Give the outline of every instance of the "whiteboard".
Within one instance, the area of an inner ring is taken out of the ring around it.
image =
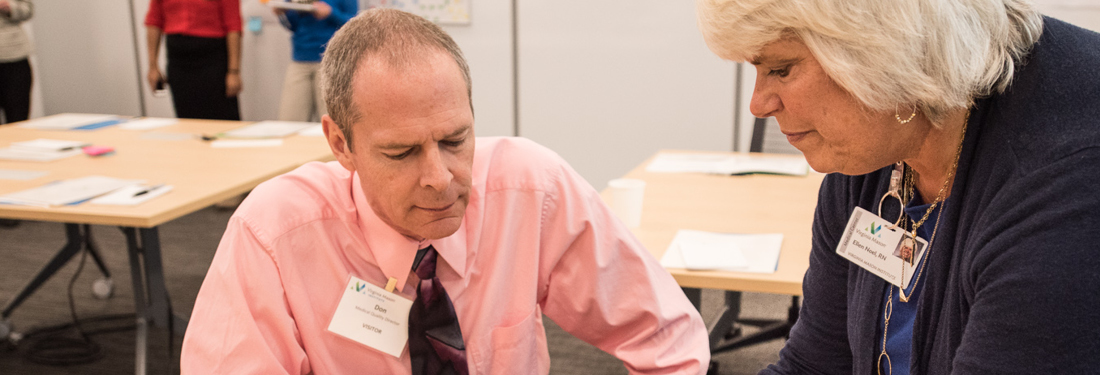
[[[471,0],[366,0],[361,2],[361,9],[368,9],[381,7],[397,9],[418,15],[438,24],[459,25],[470,24]]]

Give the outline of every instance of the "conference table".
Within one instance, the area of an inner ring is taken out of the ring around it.
[[[92,157],[83,154],[49,162],[0,160],[0,170],[45,171],[46,175],[28,180],[0,180],[0,195],[37,187],[51,182],[94,175],[125,179],[145,180],[150,184],[165,184],[174,187],[170,192],[135,206],[83,204],[48,207],[37,207],[0,204],[0,218],[65,223],[67,243],[18,295],[8,301],[0,316],[0,324],[10,329],[8,319],[14,310],[57,270],[83,249],[87,249],[105,277],[111,277],[90,237],[90,224],[116,226],[125,234],[134,291],[137,326],[135,372],[142,375],[146,372],[147,333],[149,325],[169,329],[169,339],[185,331],[187,320],[173,314],[165,286],[158,228],[162,224],[249,191],[262,182],[309,162],[334,160],[323,137],[294,135],[283,138],[281,145],[272,147],[216,148],[202,136],[218,134],[249,124],[245,122],[180,119],[177,123],[149,130],[128,130],[115,126],[85,131],[75,130],[61,131],[24,128],[16,124],[0,126],[0,149],[9,143],[39,139],[75,140],[115,148],[114,154]]]
[[[626,174],[624,178],[640,179],[646,182],[640,227],[631,229],[656,259],[661,259],[678,231],[683,229],[722,233],[783,233],[783,240],[775,273],[753,273],[716,270],[707,271],[667,268],[697,309],[701,303],[701,289],[726,290],[725,303],[715,319],[707,323],[712,353],[716,354],[764,341],[787,336],[792,325],[797,319],[803,277],[808,267],[811,247],[811,228],[819,187],[825,175],[811,170],[804,176],[757,174],[735,175],[647,172],[646,168],[656,154]],[[786,320],[777,321],[739,318],[740,291],[792,295],[792,303]],[[756,334],[739,336],[729,334],[736,323],[763,327]],[[802,158],[801,155],[754,154],[739,155],[772,158]],[[662,150],[658,153],[685,153],[689,151]],[[609,202],[610,190],[603,190],[603,198]],[[740,249],[747,252],[754,249]]]

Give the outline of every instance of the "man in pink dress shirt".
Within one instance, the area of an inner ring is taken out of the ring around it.
[[[334,36],[322,63],[326,101],[331,115],[323,117],[324,131],[337,162],[308,164],[258,186],[232,217],[199,294],[181,351],[183,374],[410,374],[409,351],[400,340],[393,355],[332,326],[347,297],[364,285],[375,290],[392,283],[395,295],[410,300],[417,296],[417,276],[410,271],[418,249],[431,245],[438,253],[436,275],[454,303],[470,374],[547,374],[550,364],[542,318],[544,314],[571,334],[619,358],[633,374],[704,374],[710,357],[704,323],[675,282],[602,202],[597,192],[552,151],[521,138],[480,138],[475,142],[468,67],[457,46],[440,28],[418,17],[398,11],[374,9],[354,18]]]

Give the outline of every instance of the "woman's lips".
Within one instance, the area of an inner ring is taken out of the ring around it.
[[[802,132],[783,132],[786,136],[789,143],[794,144],[799,141],[803,139],[803,138],[812,131],[804,131]]]

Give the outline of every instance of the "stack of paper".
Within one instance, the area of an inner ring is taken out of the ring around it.
[[[26,205],[44,207],[77,204],[124,187],[141,183],[141,180],[129,180],[98,176],[85,177],[54,182],[43,186],[0,196],[0,203]]]
[[[226,132],[222,136],[228,138],[278,138],[285,137],[298,132],[309,127],[317,125],[317,123],[277,121],[263,121]]]
[[[19,126],[25,128],[48,130],[91,130],[124,122],[127,120],[113,115],[91,114],[60,114],[58,115],[36,119],[25,122]]]
[[[776,272],[783,234],[733,234],[717,233],[689,230],[679,230],[660,262],[664,267],[694,270],[721,270],[757,273],[771,273]]]
[[[37,139],[32,141],[16,142],[12,143],[8,148],[0,149],[0,159],[27,161],[50,161],[72,156],[76,155],[81,153],[81,148],[90,144],[80,141],[43,139]]]
[[[669,154],[663,153],[657,155],[654,159],[646,168],[647,172],[670,173],[704,173],[730,175],[735,174],[761,173],[791,175],[805,175],[808,171],[808,165],[804,159],[755,155],[737,155],[681,153]]]

